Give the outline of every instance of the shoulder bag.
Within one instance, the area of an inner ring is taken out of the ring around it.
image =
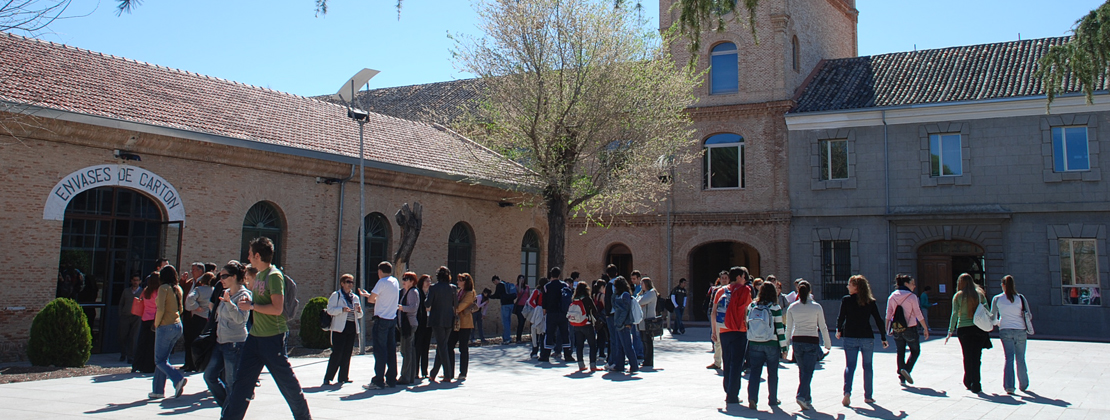
[[[1018,294],[1022,302],[1022,313],[1026,329],[1027,335],[1034,335],[1034,327],[1032,321],[1032,316],[1030,311],[1028,310],[1026,301],[1023,295]]]
[[[982,303],[980,301],[976,308],[973,319],[975,325],[980,329],[986,332],[992,331],[994,327],[990,314]]]

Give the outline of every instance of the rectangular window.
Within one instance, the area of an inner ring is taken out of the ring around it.
[[[744,188],[743,165],[743,143],[729,147],[706,147],[703,163],[704,169],[706,175],[704,187],[711,189],[724,188]]]
[[[931,176],[957,176],[962,175],[962,159],[961,138],[961,134],[930,134],[931,172]]]
[[[838,139],[836,140],[823,140],[819,141],[821,168],[821,180],[839,180],[848,178],[848,164],[847,139]]]
[[[836,299],[847,294],[847,284],[852,271],[850,251],[851,247],[850,241],[840,240],[833,241],[821,241],[822,257],[822,295],[818,299]]]
[[[1054,166],[1054,171],[1059,172],[1090,170],[1087,127],[1052,127]]]
[[[1101,306],[1101,294],[1099,282],[1099,277],[1097,243],[1096,239],[1077,239],[1065,238],[1059,240],[1059,248],[1061,271],[1063,300],[1065,304],[1078,305],[1096,305]]]

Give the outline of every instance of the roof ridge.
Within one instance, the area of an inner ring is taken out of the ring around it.
[[[1029,44],[1039,41],[1067,39],[1073,36],[1060,36],[1054,37],[1035,38],[997,42],[943,47],[908,51],[891,52],[871,55],[831,59],[828,61],[846,61],[879,57],[886,57],[907,54],[922,54],[940,52],[944,51],[965,49],[977,47],[1002,45],[1009,44]]]
[[[2,32],[6,35],[15,38],[20,38],[26,41],[36,42],[42,44],[69,49],[74,51],[122,61],[186,75],[236,85],[267,92],[305,99],[315,99],[306,96],[274,89],[245,83],[210,75],[182,69],[170,67],[126,57],[65,44],[6,32]]]

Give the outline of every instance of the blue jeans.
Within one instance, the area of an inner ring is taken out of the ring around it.
[[[1025,359],[1025,355],[1027,340],[1027,334],[1025,330],[1013,329],[999,329],[999,335],[1003,348],[1005,357],[1004,372],[1004,388],[1008,391],[1013,391],[1015,388],[1015,361],[1016,363],[1017,381],[1022,390],[1027,389],[1029,385],[1028,373]]]
[[[615,350],[610,355],[609,364],[619,371],[624,371],[625,359],[627,358],[630,370],[633,371],[638,371],[638,362],[636,359],[632,343],[633,337],[631,331],[635,331],[635,325],[631,326],[623,326],[616,329],[616,336],[611,340],[617,343]]]
[[[238,366],[230,393],[221,414],[221,419],[243,420],[250,403],[250,399],[254,393],[255,385],[264,366],[269,371],[273,380],[289,406],[295,420],[311,419],[311,415],[301,387],[288,360],[285,344],[286,332],[272,336],[260,337],[249,335],[243,345]]]
[[[386,319],[375,316],[372,331],[373,352],[375,359],[375,375],[370,382],[382,386],[395,386],[397,381],[397,371],[396,328],[396,319]]]
[[[606,318],[607,328],[609,335],[609,352],[606,359],[608,365],[613,365],[618,354],[623,355],[620,348],[621,344],[619,340],[617,327],[614,323],[614,316],[609,314]]]
[[[777,340],[774,345],[748,345],[748,350],[747,354],[750,368],[748,390],[748,399],[750,404],[758,401],[758,394],[763,367],[767,366],[768,404],[775,404],[778,400],[777,396],[778,380],[778,364],[781,354]]]
[[[874,346],[874,338],[853,338],[845,337],[843,340],[843,346],[846,357],[846,367],[844,373],[844,394],[849,395],[851,394],[853,379],[857,363],[857,354],[862,353],[864,382],[864,395],[867,400],[873,398],[873,366],[872,366]]]
[[[676,307],[674,313],[674,324],[672,329],[672,333],[684,334],[685,328],[683,321],[684,311],[685,307]]]
[[[638,359],[644,359],[644,351],[643,344],[640,332],[637,326],[633,324],[632,331],[632,344],[635,351],[635,354]]]
[[[203,376],[209,390],[220,407],[225,406],[228,392],[232,387],[243,343],[219,343],[213,348],[211,357]]]
[[[812,404],[811,384],[814,372],[821,353],[819,344],[809,343],[802,343],[794,342],[792,346],[794,354],[794,358],[799,370],[799,385],[796,398]]]
[[[152,392],[158,394],[164,394],[164,387],[167,376],[175,387],[185,377],[172,366],[171,366],[168,360],[170,353],[178,341],[182,338],[183,330],[183,325],[179,322],[178,323],[157,327],[155,334],[155,344],[154,359],[156,370],[155,370],[152,383],[153,387]]]
[[[514,305],[510,304],[508,305],[501,305],[500,313],[501,321],[503,327],[502,336],[502,344],[507,344],[511,342],[511,321]]]
[[[731,402],[738,402],[738,396],[741,385],[741,377],[743,369],[743,363],[747,349],[747,341],[746,332],[736,331],[731,331],[719,333],[719,340],[722,351],[723,373],[723,384],[726,394],[726,401]]]

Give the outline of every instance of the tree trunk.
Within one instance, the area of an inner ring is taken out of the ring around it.
[[[548,245],[547,268],[549,271],[551,267],[561,267],[566,273],[565,260],[566,232],[566,227],[568,212],[568,202],[566,198],[560,195],[553,195],[545,198],[545,200],[548,211],[547,217],[548,221]]]

